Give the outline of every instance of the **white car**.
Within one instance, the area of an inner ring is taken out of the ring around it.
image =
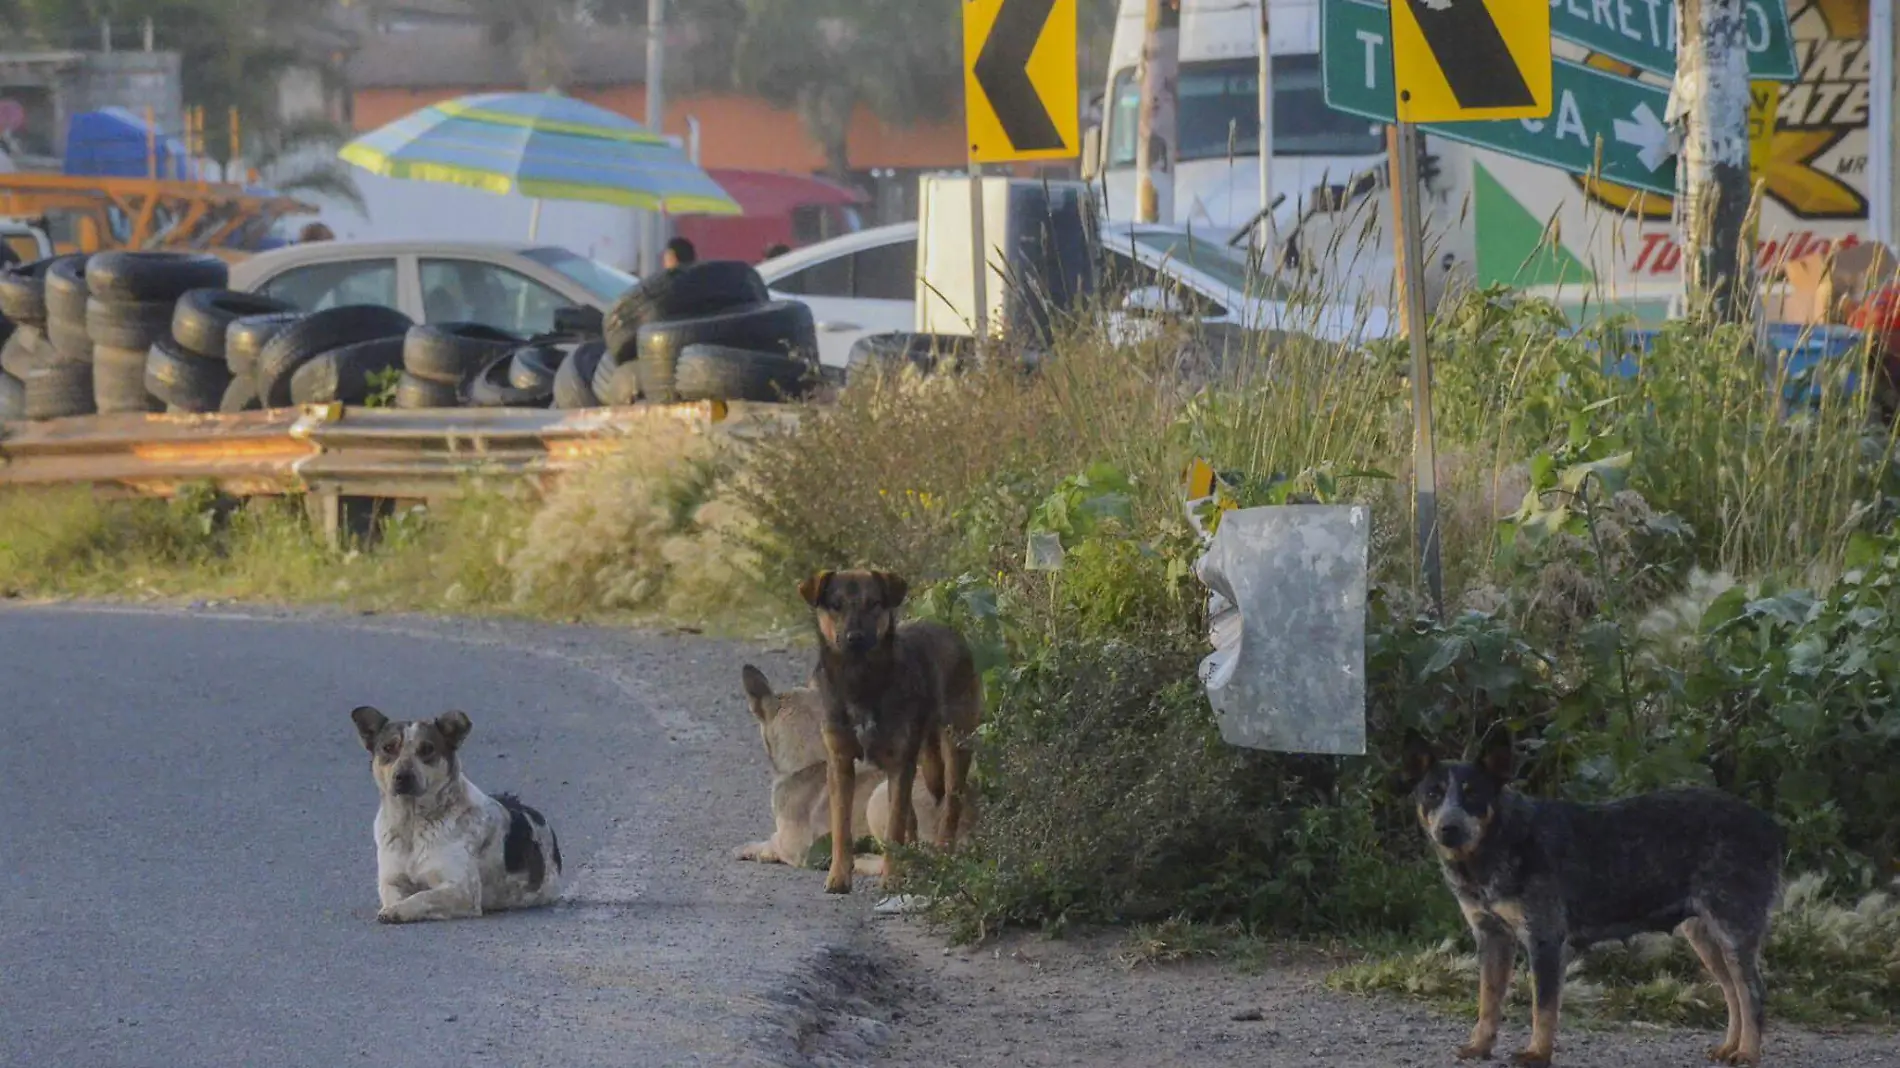
[[[1104,253],[1102,291],[1132,320],[1171,312],[1191,315],[1202,323],[1308,335],[1330,341],[1353,342],[1389,337],[1396,327],[1385,309],[1291,300],[1276,280],[1260,276],[1243,255],[1211,237],[1178,227],[1149,224],[1104,223],[1101,234]],[[810,306],[817,326],[821,363],[845,368],[852,345],[867,335],[915,331],[918,223],[910,222],[863,230],[790,252],[761,264],[758,269],[775,299],[797,299]]]

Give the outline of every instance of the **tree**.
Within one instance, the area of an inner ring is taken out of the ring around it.
[[[829,174],[843,178],[850,170],[848,136],[851,119],[861,105],[884,122],[905,125],[955,116],[962,85],[960,4],[953,0],[743,0],[743,17],[734,52],[734,81],[740,89],[792,105],[809,133],[823,148]]]
[[[1686,115],[1678,178],[1685,252],[1682,273],[1685,295],[1691,313],[1731,322],[1743,318],[1752,294],[1753,259],[1747,249],[1746,225],[1751,197],[1747,111],[1749,104],[1745,15],[1742,0],[1684,0],[1678,6],[1678,65],[1677,96]]]
[[[319,117],[286,117],[280,105],[280,86],[287,75],[300,72],[314,75],[328,87],[343,85],[334,55],[322,42],[337,40],[338,32],[326,22],[323,6],[304,0],[0,0],[0,18],[12,17],[18,32],[29,40],[64,48],[98,39],[98,24],[107,20],[129,35],[151,20],[155,47],[180,53],[184,104],[202,109],[206,117],[205,152],[215,158],[243,157],[254,164],[277,161],[271,181],[284,190],[324,191],[361,205],[351,170],[333,154],[350,132]],[[231,145],[231,124],[223,119],[236,109],[244,145]]]

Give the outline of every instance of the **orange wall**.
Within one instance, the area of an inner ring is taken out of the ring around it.
[[[688,115],[698,117],[701,129],[701,161],[703,166],[817,172],[826,167],[823,151],[808,137],[797,115],[754,97],[718,93],[668,102],[664,132],[686,136]],[[847,147],[853,168],[957,168],[965,162],[961,120],[907,129],[888,127],[861,107],[853,119]],[[359,132],[374,129],[429,104],[464,94],[492,90],[475,87],[415,89],[363,88],[354,92],[354,124]],[[644,86],[573,89],[574,96],[643,122],[645,118]]]

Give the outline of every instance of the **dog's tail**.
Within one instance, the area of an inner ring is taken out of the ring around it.
[[[745,691],[749,697],[760,700],[767,699],[773,695],[772,687],[764,674],[753,665],[747,664],[742,667],[742,678]]]

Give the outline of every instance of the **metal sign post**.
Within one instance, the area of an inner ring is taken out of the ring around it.
[[[1410,350],[1414,421],[1414,511],[1416,544],[1421,572],[1426,581],[1434,614],[1443,617],[1444,599],[1440,540],[1437,512],[1431,370],[1424,279],[1424,238],[1418,162],[1420,145],[1416,125],[1398,122],[1396,139],[1398,172],[1395,179],[1399,193],[1402,260],[1399,273],[1403,287],[1404,315]]]

